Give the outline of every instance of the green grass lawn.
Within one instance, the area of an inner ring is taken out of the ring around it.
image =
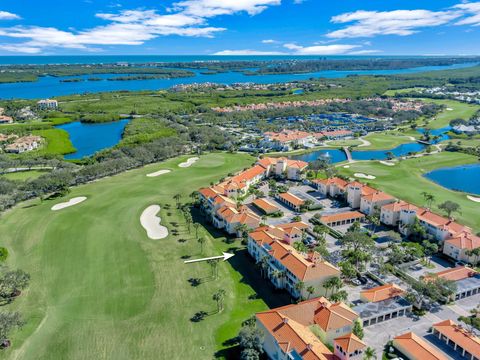
[[[478,215],[480,211],[480,204],[468,200],[465,193],[457,192],[446,189],[422,176],[424,174],[434,169],[478,162],[476,157],[459,153],[441,152],[443,153],[412,159],[404,160],[398,163],[394,166],[387,166],[377,161],[352,163],[349,168],[338,167],[341,174],[351,176],[355,173],[363,173],[376,176],[376,180],[361,180],[398,198],[415,204],[421,206],[425,206],[421,193],[425,191],[434,194],[436,201],[433,207],[436,212],[441,213],[437,206],[446,200],[450,200],[456,202],[461,205],[461,214],[455,214],[459,221],[464,224],[473,227],[477,232],[480,231],[480,218]]]
[[[446,108],[436,116],[435,120],[430,121],[428,124],[428,128],[433,129],[437,129],[442,128],[449,125],[450,121],[456,119],[462,119],[469,120],[476,112],[480,110],[480,106],[465,103],[453,100],[440,100],[434,99],[422,98],[421,100],[425,102],[436,103],[434,104],[444,105]],[[451,109],[453,110],[446,110]]]
[[[359,140],[352,139],[348,140],[335,140],[327,141],[324,143],[328,146],[332,147],[357,146],[362,144],[363,143]]]
[[[49,171],[35,170],[29,170],[27,171],[21,171],[10,173],[5,174],[0,176],[12,180],[16,180],[25,181],[29,179],[34,179],[44,174]]]
[[[182,258],[221,255],[222,251],[235,251],[239,244],[228,245],[221,241],[217,232],[212,236],[201,226],[199,234],[209,236],[202,255],[193,229],[188,233],[183,217],[176,208],[173,195],[182,194],[181,202],[187,202],[191,192],[232,172],[245,168],[253,162],[253,158],[244,154],[215,153],[202,156],[191,168],[179,168],[178,164],[187,157],[174,159],[74,188],[66,198],[44,201],[34,200],[21,204],[1,217],[2,246],[9,248],[8,266],[21,268],[30,273],[32,278],[30,287],[12,304],[1,310],[19,310],[27,321],[26,326],[12,335],[12,347],[2,351],[2,357],[16,359],[211,359],[217,351],[222,350],[224,342],[236,336],[242,322],[255,312],[267,309],[267,304],[278,307],[281,296],[269,294],[267,283],[259,280],[253,265],[241,249],[228,263],[219,264],[219,280],[212,280],[208,263],[184,264]],[[176,227],[179,233],[157,241],[148,239],[138,220],[142,211],[151,204],[160,204],[162,222],[171,230]],[[198,311],[214,312],[216,306],[211,296],[219,289],[226,290],[225,309],[222,313],[209,315],[202,322],[194,323],[189,320]],[[77,196],[87,196],[87,200],[81,204],[55,212],[50,210],[52,205]],[[172,169],[171,173],[150,179],[145,175],[160,169]],[[202,278],[202,284],[193,288],[188,281],[191,278]]]
[[[410,134],[407,135],[403,133],[396,131],[391,132],[377,133],[370,133],[362,138],[372,143],[368,146],[363,146],[357,150],[384,150],[392,149],[400,145],[407,143],[412,142],[412,139],[410,139]],[[417,137],[421,134],[417,133],[416,135]]]
[[[36,130],[32,132],[35,135],[42,136],[45,140],[46,144],[47,145],[38,150],[38,153],[44,154],[63,155],[75,152],[76,150],[70,140],[68,132],[62,129],[47,129],[45,130]]]

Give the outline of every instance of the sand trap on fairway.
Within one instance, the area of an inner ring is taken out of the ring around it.
[[[388,166],[395,166],[396,164],[392,162],[384,161],[380,161],[380,163]]]
[[[350,166],[349,165],[345,165],[345,166],[342,167],[344,168],[350,168]]]
[[[372,180],[377,178],[376,177],[372,175],[369,175],[361,173],[355,173],[354,176],[358,178],[368,179]]]
[[[171,172],[171,170],[159,170],[159,171],[151,173],[146,175],[148,177],[156,177],[161,175],[166,174]]]
[[[180,163],[178,166],[184,168],[190,167],[192,165],[197,161],[200,159],[197,157],[193,157],[191,158],[190,158],[185,162]]]
[[[76,197],[69,200],[70,201],[60,203],[53,206],[52,206],[51,210],[55,211],[63,209],[69,207],[73,206],[82,202],[86,200],[87,198],[83,196],[81,197]]]
[[[142,226],[146,231],[149,238],[153,240],[157,240],[162,239],[168,236],[168,229],[164,226],[160,225],[161,219],[157,214],[161,209],[159,205],[151,205],[145,209],[141,215],[140,220]]]
[[[469,195],[467,195],[467,198],[472,201],[475,202],[480,203],[480,197],[476,197]]]
[[[446,108],[447,111],[453,111],[453,108]]]

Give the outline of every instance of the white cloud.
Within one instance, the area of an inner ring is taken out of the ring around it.
[[[344,28],[328,33],[328,37],[337,39],[344,38],[369,37],[377,35],[398,35],[403,36],[410,35],[416,32],[421,28],[443,25],[448,23],[462,15],[459,11],[453,10],[442,11],[416,10],[398,10],[382,12],[358,10],[360,11],[343,14],[332,17],[331,22],[338,24],[354,23]]]
[[[214,53],[212,55],[234,56],[240,56],[255,55],[259,56],[264,55],[288,55],[285,53],[279,52],[263,51],[246,49],[244,50],[225,50]]]
[[[211,37],[216,33],[225,31],[225,28],[209,26],[208,19],[222,15],[233,15],[237,13],[244,12],[252,16],[262,12],[270,6],[280,5],[281,0],[187,0],[174,3],[172,8],[167,9],[167,13],[160,14],[154,10],[124,10],[117,13],[99,13],[95,16],[110,23],[90,29],[65,31],[51,27],[27,26],[16,26],[8,28],[0,28],[0,36],[21,39],[25,42],[14,45],[6,44],[0,44],[0,49],[13,52],[22,52],[27,53],[40,52],[44,49],[58,47],[91,50],[90,46],[111,45],[140,45],[149,40],[162,36],[173,35],[191,37]],[[4,12],[0,12],[0,19],[10,17],[17,15]]]
[[[4,11],[0,11],[0,20],[14,20],[21,19],[21,17],[15,14],[8,12]]]
[[[279,41],[271,39],[265,39],[267,40],[262,40],[261,43],[266,44],[278,44],[279,42]]]
[[[480,26],[480,2],[477,2],[473,3],[465,3],[456,5],[454,8],[458,9],[461,11],[465,12],[468,16],[461,20],[456,23],[456,25],[467,25]]]
[[[306,47],[291,43],[287,43],[289,44],[284,44],[284,47],[292,51],[293,54],[300,55],[334,55],[343,54],[347,53],[356,48],[361,47],[358,45],[342,44],[322,45],[306,46]]]

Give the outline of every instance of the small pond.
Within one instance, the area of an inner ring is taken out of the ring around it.
[[[455,167],[438,169],[423,175],[428,179],[435,182],[444,187],[452,190],[465,192],[477,195],[480,195],[480,164],[473,164],[471,165],[464,165]]]

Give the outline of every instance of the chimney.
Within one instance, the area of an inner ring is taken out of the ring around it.
[[[286,317],[283,318],[283,323],[286,324],[288,324],[289,319]]]
[[[308,343],[306,347],[307,347],[308,350],[312,350],[313,346],[312,344]]]

